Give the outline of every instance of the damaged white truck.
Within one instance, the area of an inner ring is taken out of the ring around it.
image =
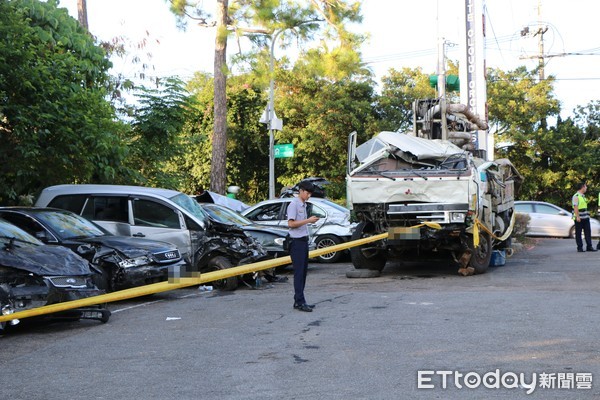
[[[347,175],[347,194],[348,206],[360,222],[353,235],[353,240],[388,232],[388,238],[351,248],[352,261],[356,269],[382,270],[388,260],[419,257],[434,252],[452,257],[459,267],[458,272],[464,275],[486,272],[493,250],[509,248],[515,213],[514,208],[515,193],[523,179],[507,158],[488,162],[475,155],[472,132],[486,127],[462,105],[450,105],[446,107],[436,99],[415,101],[413,131],[408,133],[382,132],[356,148],[356,132],[349,136]]]

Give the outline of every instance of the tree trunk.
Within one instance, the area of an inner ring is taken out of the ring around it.
[[[80,24],[85,30],[89,31],[87,15],[87,7],[86,0],[77,0],[78,18]]]
[[[227,69],[226,58],[227,36],[228,0],[217,0],[217,30],[215,47],[214,70],[214,128],[212,142],[212,158],[210,178],[210,187],[211,191],[225,195],[226,181],[226,156],[227,134],[227,104],[226,91]]]

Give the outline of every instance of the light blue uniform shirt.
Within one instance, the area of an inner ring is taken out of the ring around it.
[[[294,197],[290,203],[287,210],[287,217],[288,221],[293,220],[298,221],[307,219],[307,210],[306,203],[299,199],[300,198]],[[308,227],[307,223],[297,228],[289,228],[290,237],[295,238],[305,237],[309,235]]]

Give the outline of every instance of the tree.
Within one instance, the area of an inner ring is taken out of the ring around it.
[[[170,161],[175,159],[183,153],[185,144],[181,137],[180,133],[186,123],[191,117],[193,103],[181,80],[172,77],[164,80],[157,89],[141,88],[138,92],[139,105],[135,108],[131,125],[131,131],[122,138],[129,150],[129,156],[125,162],[131,169],[139,172],[138,183],[158,187],[176,188],[181,184],[182,176],[175,171],[165,167]]]
[[[348,4],[340,0],[311,0],[307,2],[301,2],[289,0],[256,1],[250,0],[242,0],[235,3],[235,7],[229,9],[227,0],[217,0],[215,63],[214,67],[215,87],[215,122],[212,140],[213,150],[213,157],[211,161],[211,179],[210,186],[213,191],[225,193],[226,167],[227,122],[225,116],[227,115],[225,94],[226,88],[227,65],[225,58],[229,29],[239,34],[254,32],[271,35],[280,30],[298,26],[298,31],[306,38],[320,28],[317,24],[301,24],[305,21],[324,21],[329,29],[325,31],[327,39],[338,37],[341,45],[326,53],[326,60],[340,60],[340,56],[345,57],[354,52],[357,36],[349,33],[343,26],[347,21],[360,21],[359,11],[360,7],[358,1]],[[205,23],[207,14],[203,9],[199,9],[185,0],[171,0],[171,11],[181,17],[190,17],[194,14]],[[195,7],[195,12],[188,11]],[[257,29],[247,24],[253,24]]]
[[[409,68],[404,68],[399,71],[390,68],[387,75],[382,78],[383,87],[377,103],[377,110],[379,114],[381,122],[380,130],[397,131],[408,131],[413,129],[413,115],[412,106],[414,101],[418,99],[432,98],[436,98],[436,90],[429,85],[429,75],[424,74],[420,68],[411,69]]]
[[[573,133],[566,125],[550,131],[543,123],[546,118],[559,115],[559,101],[553,97],[553,77],[539,82],[534,71],[528,71],[524,66],[512,71],[488,70],[488,91],[489,125],[495,133],[498,158],[508,157],[525,178],[519,197],[529,199],[541,199],[547,196],[556,196],[556,190],[562,190],[564,173],[563,168],[567,167],[562,161],[562,151],[567,152],[572,139],[565,137],[564,133]]]
[[[80,24],[85,30],[89,30],[87,14],[87,1],[85,0],[77,0],[78,18],[78,20]]]
[[[357,130],[362,141],[367,139],[367,134],[372,132],[377,125],[377,116],[372,106],[375,100],[373,81],[366,79],[355,80],[348,78],[338,81],[332,81],[322,77],[317,79],[306,74],[283,70],[277,77],[281,93],[277,106],[286,122],[283,130],[276,135],[278,143],[294,143],[294,157],[282,160],[278,165],[279,171],[279,183],[285,186],[292,186],[302,179],[311,176],[325,177],[331,184],[328,188],[328,197],[341,198],[345,196],[345,175],[348,134]]]
[[[247,202],[255,202],[264,199],[263,194],[268,188],[268,173],[264,166],[268,156],[268,138],[258,121],[264,108],[264,95],[252,74],[245,74],[228,79],[227,96],[228,124],[227,161],[227,185],[242,186],[240,197]],[[194,97],[194,113],[192,118],[188,119],[181,133],[181,140],[185,148],[185,153],[168,163],[168,169],[183,177],[179,190],[190,193],[195,192],[199,186],[209,187],[212,147],[210,137],[213,131],[214,121],[214,80],[210,75],[197,73],[187,86]]]
[[[31,194],[50,184],[65,182],[103,182],[128,173],[121,167],[126,150],[116,139],[115,134],[123,129],[123,124],[114,121],[114,111],[105,98],[110,64],[101,48],[94,45],[92,39],[64,9],[57,9],[57,1],[15,0],[0,2],[0,139],[3,144],[0,148],[0,203],[14,203],[19,195]]]

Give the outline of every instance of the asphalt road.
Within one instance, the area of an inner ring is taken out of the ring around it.
[[[600,253],[576,253],[573,240],[541,239],[507,259],[507,266],[492,268],[486,274],[467,277],[457,276],[456,267],[445,261],[421,263],[389,263],[379,278],[349,279],[345,275],[351,264],[310,264],[306,295],[317,306],[312,314],[292,310],[292,278],[260,290],[241,288],[234,292],[201,292],[191,287],[110,305],[113,315],[106,325],[94,321],[25,325],[0,338],[0,378],[2,399],[447,399],[591,399],[600,397],[600,349],[598,339],[600,296]]]

